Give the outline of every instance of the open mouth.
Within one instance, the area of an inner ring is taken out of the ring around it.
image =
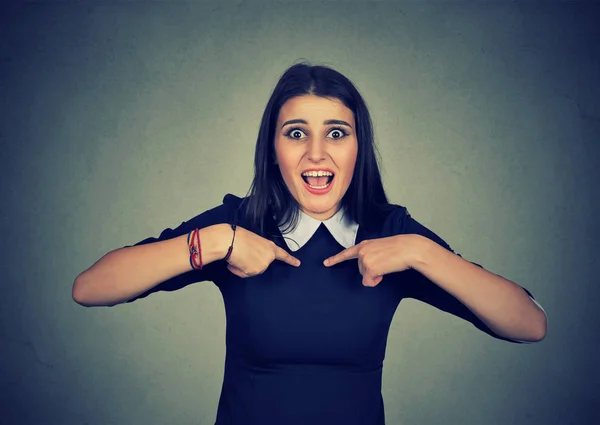
[[[324,190],[330,186],[335,176],[332,172],[319,170],[320,171],[309,171],[302,173],[302,178],[311,189],[320,190]]]

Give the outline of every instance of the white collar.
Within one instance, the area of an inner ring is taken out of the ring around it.
[[[283,230],[286,226],[279,226],[280,231],[285,238],[286,243],[291,251],[297,251],[307,243],[314,234],[322,222],[325,225],[336,241],[346,249],[354,245],[356,240],[359,225],[344,215],[342,207],[331,217],[324,221],[320,221],[299,210],[299,219],[296,227],[283,235]]]

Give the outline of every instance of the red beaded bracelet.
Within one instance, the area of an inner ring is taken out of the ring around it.
[[[203,266],[202,259],[202,252],[200,240],[199,235],[199,229],[196,229],[196,237],[198,249],[198,264],[196,264],[196,267],[200,270],[201,270]]]
[[[188,233],[188,241],[190,257],[190,264],[193,269],[202,270],[202,256],[200,240],[199,235],[199,230],[197,227],[196,229]],[[199,258],[196,261],[196,255]]]

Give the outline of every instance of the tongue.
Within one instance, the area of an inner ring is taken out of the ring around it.
[[[328,183],[328,177],[326,176],[314,177],[310,176],[306,178],[308,182],[311,186],[322,186]]]

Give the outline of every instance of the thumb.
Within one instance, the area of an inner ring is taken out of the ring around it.
[[[362,284],[363,282],[363,286],[371,287],[375,287],[376,286],[382,281],[383,277],[383,275],[377,276],[373,276],[365,275],[364,274]]]

